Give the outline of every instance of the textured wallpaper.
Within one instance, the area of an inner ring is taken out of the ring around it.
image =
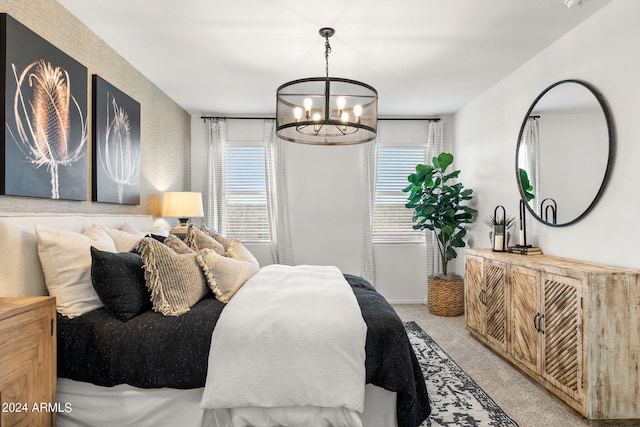
[[[91,202],[91,123],[89,119],[88,165],[88,184],[86,201],[71,201],[9,196],[0,196],[0,213],[17,212],[67,212],[125,214],[159,214],[160,196],[165,190],[180,191],[190,188],[190,154],[191,122],[190,115],[160,90],[55,0],[30,0],[26,1],[0,0],[0,12],[6,13],[82,64],[87,67],[88,117],[91,117],[91,75],[97,74],[140,103],[141,147],[140,204],[136,206]]]

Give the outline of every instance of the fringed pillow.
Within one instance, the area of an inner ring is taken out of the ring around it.
[[[224,303],[228,303],[229,301],[251,276],[252,276],[259,270],[259,266],[257,262],[251,262],[237,259],[229,258],[219,254],[211,249],[202,249],[195,257],[202,268],[209,286],[218,300]]]
[[[139,247],[144,264],[146,284],[150,291],[152,305],[154,310],[168,316],[177,316],[186,312],[209,292],[205,278],[197,261],[195,253],[179,254],[164,244],[152,238],[147,237],[140,240]]]
[[[177,235],[169,234],[164,240],[164,244],[172,249],[177,253],[181,254],[185,254],[194,253],[194,250],[190,247],[181,239]]]
[[[201,230],[189,223],[189,227],[184,241],[192,250],[197,251],[207,248],[213,250],[217,253],[224,256],[225,254],[225,248],[222,243],[215,239],[212,235]]]
[[[223,256],[225,254],[228,248],[230,241],[220,234],[215,231],[215,230],[207,228],[204,224],[203,224],[199,230],[211,237],[223,246],[224,250]]]

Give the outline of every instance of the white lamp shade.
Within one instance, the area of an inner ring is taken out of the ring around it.
[[[163,196],[162,213],[162,217],[170,217],[183,218],[200,217],[204,216],[202,197],[200,192],[165,192]]]

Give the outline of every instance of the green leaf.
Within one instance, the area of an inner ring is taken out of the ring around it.
[[[447,167],[453,163],[454,156],[450,153],[441,153],[438,157],[438,166],[435,166],[441,170],[440,171],[444,173]],[[435,165],[435,161],[434,164]]]

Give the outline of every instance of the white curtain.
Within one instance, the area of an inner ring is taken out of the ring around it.
[[[539,164],[539,148],[540,144],[539,137],[539,116],[530,116],[525,124],[518,153],[518,163],[519,167],[527,171],[530,183],[533,187],[533,193],[535,197],[529,202],[534,212],[538,212],[542,216],[540,209],[540,197],[541,191],[540,187]]]
[[[225,149],[226,142],[225,127],[225,120],[221,118],[205,118],[205,123],[208,128],[208,138],[206,152],[206,158],[204,190],[203,198],[204,216],[204,224],[214,229],[221,234],[225,235],[225,181],[225,172],[226,168],[225,163],[226,156]]]
[[[443,135],[443,126],[441,120],[429,120],[427,127],[427,139],[426,162],[431,163],[432,158],[437,156],[444,150]],[[426,241],[426,251],[425,264],[427,277],[435,274],[441,271],[441,265],[437,241],[435,233],[426,229],[425,237]]]
[[[363,224],[363,248],[360,263],[360,275],[365,279],[375,286],[375,277],[374,254],[372,238],[373,219],[375,200],[376,178],[376,139],[363,144],[362,160],[363,170],[363,189],[364,201]]]
[[[264,124],[265,158],[267,204],[271,239],[271,250],[274,263],[278,264],[293,265],[293,259],[289,227],[286,179],[286,164],[287,144],[275,136],[275,119],[265,119]]]

